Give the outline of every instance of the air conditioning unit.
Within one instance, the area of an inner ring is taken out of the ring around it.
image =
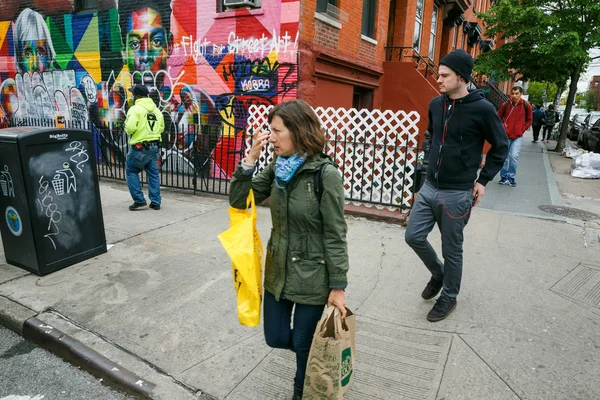
[[[239,7],[246,6],[257,7],[260,0],[223,0],[223,3],[225,7]]]

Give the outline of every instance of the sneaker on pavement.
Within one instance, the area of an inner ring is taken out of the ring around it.
[[[422,298],[426,300],[432,299],[433,298],[438,295],[443,286],[443,281],[437,280],[433,277],[432,277],[426,286],[422,293]]]
[[[144,209],[148,206],[147,205],[146,203],[142,203],[134,202],[133,204],[129,206],[129,210],[131,211],[135,211]]]
[[[508,178],[501,178],[501,181],[500,179],[499,184],[504,185],[510,184],[509,183],[509,182]]]
[[[517,184],[514,178],[509,178],[508,180],[508,184],[512,187],[516,187],[517,185]]]
[[[440,321],[446,318],[455,308],[457,304],[457,300],[449,297],[443,293],[437,301],[427,316],[427,320],[431,322],[435,322]]]
[[[152,203],[148,206],[152,209],[157,210],[157,211],[161,209],[161,206],[158,204]]]

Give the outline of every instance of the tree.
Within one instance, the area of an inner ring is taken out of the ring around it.
[[[584,99],[586,103],[586,108],[588,112],[591,111],[599,110],[600,106],[600,91],[596,90],[588,90],[584,95]]]
[[[577,90],[577,84],[582,72],[590,61],[589,50],[600,45],[600,3],[596,0],[498,0],[487,12],[480,15],[487,25],[486,35],[508,41],[503,46],[481,55],[476,61],[476,70],[487,75],[493,72],[499,73],[505,78],[509,76],[509,70],[522,74],[527,79],[539,81],[554,82],[560,87],[570,79],[569,90],[563,121],[568,121]],[[555,150],[561,152],[565,145],[568,127],[564,122],[560,130],[560,136]]]
[[[528,99],[530,103],[535,104],[542,104],[546,102],[554,102],[558,89],[556,83],[544,82],[530,82],[527,93],[528,93],[529,97]]]

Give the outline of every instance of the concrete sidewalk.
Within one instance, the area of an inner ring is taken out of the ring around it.
[[[536,215],[536,204],[553,204],[551,189],[537,173],[547,161],[547,154],[524,145],[516,189],[491,183],[483,205],[475,210],[465,233],[465,264],[462,290],[456,310],[448,319],[432,325],[425,318],[434,301],[423,301],[419,295],[429,277],[426,269],[404,241],[404,227],[349,217],[350,285],[347,291],[348,305],[358,315],[356,373],[347,399],[600,399],[600,362],[600,245],[597,239],[583,243],[581,224],[520,215]],[[163,210],[131,213],[127,208],[131,201],[125,184],[102,182],[101,193],[108,242],[115,245],[105,254],[41,278],[0,261],[0,323],[14,322],[13,328],[32,316],[64,332],[156,386],[150,396],[160,399],[290,399],[295,365],[292,353],[270,349],[265,345],[261,329],[238,325],[230,263],[216,236],[228,227],[227,200],[165,190]],[[265,243],[270,231],[269,209],[259,207],[259,227]],[[540,197],[533,201],[529,197],[528,179],[539,179],[536,189]],[[440,250],[439,234],[435,229],[431,236],[432,244]]]

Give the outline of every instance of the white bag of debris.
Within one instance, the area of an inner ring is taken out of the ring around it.
[[[596,153],[584,153],[574,158],[571,168],[571,176],[578,178],[589,179],[600,179],[600,154]]]
[[[570,158],[574,158],[583,154],[587,152],[585,150],[580,148],[575,148],[567,147],[563,149],[562,154],[565,157]]]

